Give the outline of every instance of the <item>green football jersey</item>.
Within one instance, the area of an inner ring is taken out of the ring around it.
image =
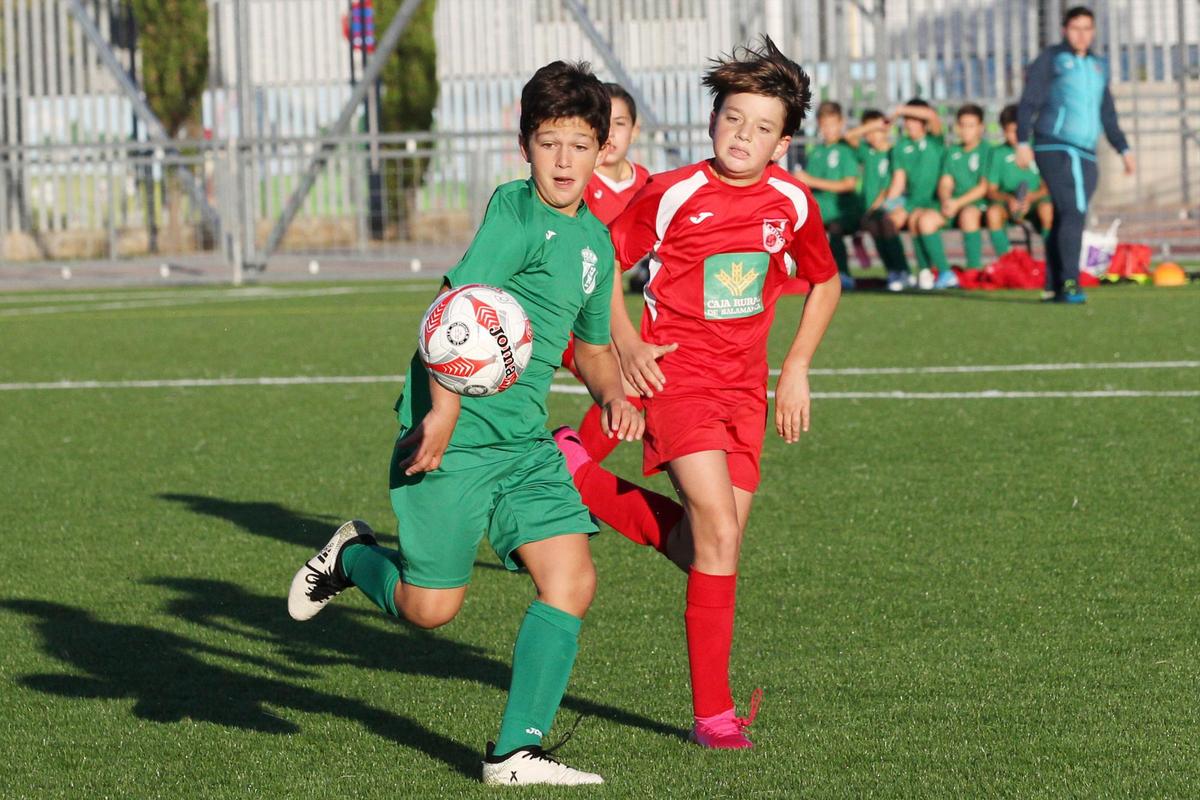
[[[902,136],[893,151],[893,170],[904,170],[906,174],[906,186],[905,193],[909,208],[931,208],[939,205],[936,196],[936,188],[941,172],[941,166],[944,147],[942,137],[930,134],[918,141]]]
[[[607,229],[582,203],[573,218],[546,206],[538,197],[533,180],[509,182],[496,189],[470,248],[445,278],[452,287],[480,283],[504,289],[520,302],[531,322],[533,333],[532,358],[517,382],[505,391],[489,397],[461,397],[461,412],[450,443],[450,450],[501,445],[548,437],[546,399],[570,333],[590,344],[607,345],[610,341],[610,307],[615,256]],[[409,366],[405,390],[395,405],[403,428],[416,426],[430,408],[428,374],[415,354]]]
[[[952,196],[956,198],[975,188],[985,176],[989,161],[991,146],[988,142],[981,142],[969,152],[960,144],[952,146],[946,151],[943,159],[942,174],[948,175],[953,179],[954,185]]]
[[[879,194],[889,186],[892,178],[892,148],[885,150],[878,150],[872,147],[864,141],[860,145],[858,151],[859,162],[862,166],[862,176],[859,188],[860,201],[864,210],[870,207]]]
[[[986,176],[988,181],[1002,192],[1015,195],[1022,183],[1031,194],[1041,187],[1042,181],[1035,161],[1026,169],[1019,168],[1016,163],[1015,149],[1006,144],[993,147],[991,152]]]
[[[855,152],[844,140],[830,144],[819,142],[809,147],[806,172],[813,177],[828,180],[839,180],[852,177],[857,179],[859,172],[859,163]],[[854,191],[840,193],[814,189],[813,194],[825,223],[838,220],[855,224],[862,214],[858,197]]]

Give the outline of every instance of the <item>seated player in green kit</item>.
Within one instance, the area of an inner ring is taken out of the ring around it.
[[[890,135],[891,123],[880,109],[868,109],[862,113],[860,125],[846,132],[846,140],[856,149],[862,173],[858,190],[860,207],[864,210],[860,227],[871,234],[887,273],[887,287],[889,291],[902,291],[907,285],[909,269],[897,226],[892,215],[886,212],[883,207],[892,177],[892,145]]]
[[[921,237],[915,224],[922,210],[938,210],[940,204],[936,193],[941,171],[941,164],[944,151],[943,126],[939,115],[927,102],[918,98],[914,98],[893,111],[892,118],[903,118],[903,134],[892,152],[892,180],[883,205],[897,229],[907,229],[910,233],[919,271],[916,280],[907,282],[910,287],[915,283],[921,290],[933,289],[934,277],[930,266],[937,253],[929,253],[928,247],[941,247],[940,237]]]
[[[1018,166],[1015,151],[1017,144],[1017,108],[1015,104],[1004,107],[999,118],[1006,142],[992,150],[987,173],[988,193],[987,225],[992,243],[997,256],[1005,255],[1011,248],[1007,228],[1009,224],[1018,224],[1027,220],[1036,225],[1043,237],[1048,236],[1053,224],[1054,210],[1048,188],[1042,179],[1035,162],[1031,162],[1025,170]]]
[[[859,178],[859,162],[854,148],[843,139],[844,119],[842,107],[835,101],[824,101],[818,107],[816,115],[820,140],[808,148],[806,168],[793,170],[793,175],[807,185],[812,191],[818,205],[843,289],[854,289],[854,281],[849,272],[848,258],[845,237],[855,233],[862,215],[861,201],[856,190]]]
[[[397,408],[401,430],[391,456],[390,497],[398,523],[399,550],[380,547],[367,524],[351,520],[295,574],[288,599],[289,613],[298,620],[310,619],[340,592],[354,585],[387,613],[424,628],[439,627],[454,618],[462,606],[480,540],[484,534],[506,568],[528,570],[538,593],[522,620],[514,648],[511,686],[496,742],[487,747],[482,769],[484,783],[509,785],[602,783],[600,776],[563,765],[541,749],[541,740],[551,727],[575,661],[579,629],[597,585],[587,537],[597,530],[573,485],[564,460],[546,428],[549,385],[571,332],[575,337],[575,362],[582,380],[604,412],[601,422],[609,433],[627,439],[640,439],[644,420],[626,399],[618,365],[609,345],[614,252],[607,230],[580,201],[609,135],[610,94],[587,67],[557,61],[538,70],[522,91],[519,147],[531,167],[531,179],[502,184],[492,196],[484,219],[463,259],[446,276],[443,290],[480,282],[506,290],[523,305],[535,332],[530,365],[512,387],[492,397],[459,397],[436,384],[414,356]]]

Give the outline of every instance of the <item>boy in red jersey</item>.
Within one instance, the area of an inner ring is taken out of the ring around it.
[[[685,620],[694,711],[693,740],[708,748],[731,749],[753,746],[743,731],[756,712],[757,691],[746,719],[736,717],[728,675],[739,548],[759,478],[759,461],[767,418],[767,338],[776,300],[792,273],[809,280],[813,286],[776,388],[775,430],[790,444],[810,427],[809,363],[835,310],[842,289],[818,209],[809,189],[774,162],[783,156],[810,103],[809,78],[766,37],[761,46],[718,61],[703,79],[715,98],[710,124],[714,158],[655,176],[610,229],[619,265],[628,266],[650,252],[650,274],[640,336],[629,320],[620,294],[614,291],[612,336],[626,377],[645,397],[644,472],[667,470],[683,505],[618,479],[591,460],[570,428],[555,432],[585,506],[632,541],[656,547],[688,573]]]
[[[611,225],[634,197],[645,185],[649,177],[649,170],[628,158],[628,152],[639,132],[636,103],[627,90],[615,83],[603,84],[610,97],[611,107],[609,138],[600,162],[587,185],[583,198],[592,214],[607,226]],[[621,439],[605,434],[601,424],[602,408],[593,404],[580,423],[578,431],[584,446],[595,461],[602,462],[614,449]],[[579,374],[574,363],[574,336],[563,353],[562,365],[579,379]],[[633,387],[626,382],[627,399],[639,410],[643,408],[641,398]],[[615,283],[620,287],[621,282],[618,276]]]

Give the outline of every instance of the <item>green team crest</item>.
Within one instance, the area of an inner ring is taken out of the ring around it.
[[[711,320],[743,318],[761,313],[764,309],[762,293],[770,261],[770,254],[762,252],[728,253],[711,256],[705,260],[705,285],[704,290],[705,318]]]

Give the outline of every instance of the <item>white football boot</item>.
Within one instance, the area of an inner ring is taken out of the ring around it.
[[[372,529],[362,520],[352,520],[339,527],[329,542],[300,568],[292,580],[288,596],[288,610],[291,617],[299,621],[311,619],[334,597],[353,585],[340,569],[339,557],[346,544],[356,543],[371,545],[376,544],[376,538]]]
[[[925,268],[920,270],[917,277],[917,288],[923,291],[929,291],[933,289],[935,284],[935,278],[932,269]]]
[[[538,744],[519,748],[504,756],[498,757],[494,754],[494,743],[489,741],[482,767],[482,781],[488,785],[518,786],[538,784],[557,785],[576,785],[603,784],[603,778],[599,775],[578,770],[565,765],[549,755]]]

